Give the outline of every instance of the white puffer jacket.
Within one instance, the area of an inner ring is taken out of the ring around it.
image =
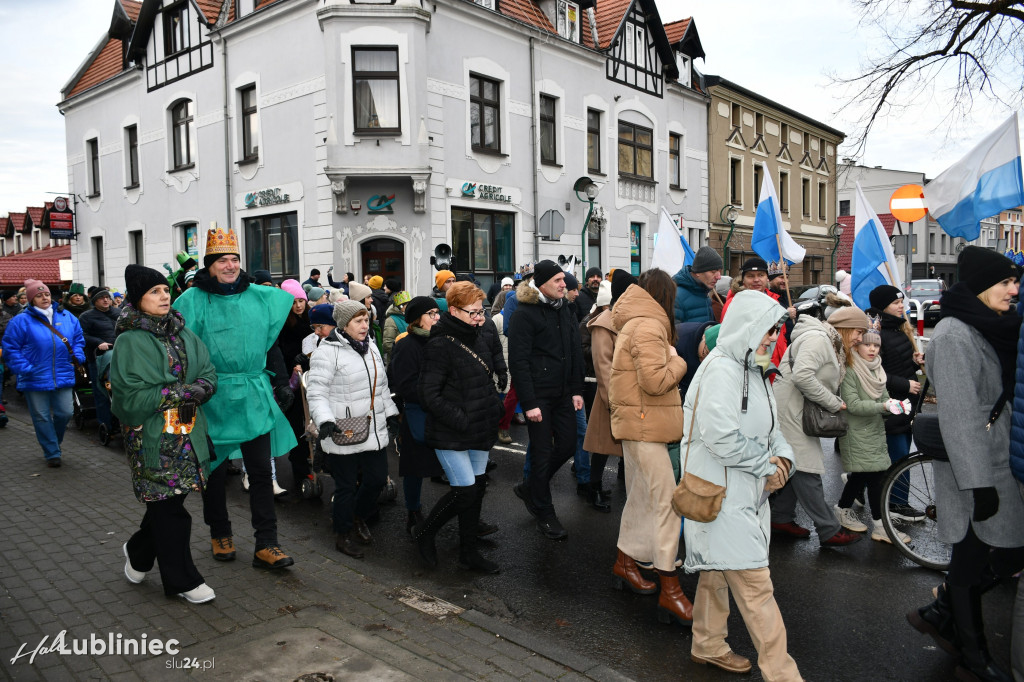
[[[371,413],[371,386],[376,372],[376,385],[373,401],[373,415],[368,440],[354,445],[337,445],[329,437],[321,442],[324,452],[331,454],[350,454],[383,449],[390,443],[385,418],[398,414],[398,409],[391,397],[384,364],[375,344],[371,341],[367,355],[361,356],[336,331],[321,342],[312,354],[309,371],[306,376],[306,395],[311,417],[316,425],[348,416],[360,417]]]

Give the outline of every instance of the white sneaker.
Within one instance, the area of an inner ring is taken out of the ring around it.
[[[193,604],[199,604],[211,601],[215,598],[215,593],[209,586],[204,583],[193,589],[178,595]]]
[[[243,472],[241,482],[242,490],[248,492],[249,490],[249,482],[247,472]]]
[[[127,543],[124,543],[123,550],[126,560],[124,571],[125,575],[129,582],[134,584],[138,584],[142,582],[146,576],[146,572],[136,570],[132,567],[127,549]]]
[[[885,529],[881,520],[873,521],[873,527],[871,535],[871,539],[877,541],[892,544],[891,539]],[[911,538],[906,534],[897,530],[896,533],[897,537],[905,544],[910,544]]]
[[[273,492],[275,497],[280,497],[287,494],[287,490],[280,487],[275,478],[272,482],[273,486]]]
[[[860,521],[854,511],[849,508],[842,508],[835,504],[834,511],[841,526],[853,532],[863,532],[867,531],[867,526]]]

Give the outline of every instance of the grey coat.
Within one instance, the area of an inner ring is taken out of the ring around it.
[[[934,462],[937,515],[940,540],[954,544],[963,539],[970,524],[978,538],[992,547],[1015,547],[1024,545],[1024,504],[1018,484],[1010,471],[1009,450],[1011,407],[1009,402],[990,430],[986,430],[989,412],[1001,393],[1001,376],[999,360],[991,346],[976,329],[955,318],[945,318],[937,325],[929,346],[926,361],[927,374],[935,387],[941,431],[950,462]],[[999,497],[999,511],[984,522],[972,522],[973,496],[971,488],[995,487]]]
[[[779,363],[779,369],[783,376],[774,383],[775,398],[779,406],[779,417],[782,433],[794,452],[796,471],[822,475],[825,471],[823,450],[819,438],[805,435],[802,428],[803,403],[804,397],[833,412],[838,411],[843,403],[837,393],[846,371],[845,364],[841,364],[830,336],[826,323],[809,316],[800,316],[793,330],[790,343]],[[789,362],[792,356],[793,362],[792,369]]]

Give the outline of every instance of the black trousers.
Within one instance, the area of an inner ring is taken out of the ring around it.
[[[538,402],[543,417],[541,422],[527,421],[530,444],[530,469],[526,487],[530,494],[532,503],[537,510],[539,518],[544,519],[556,516],[550,490],[550,481],[561,466],[575,455],[577,436],[576,413],[572,403],[572,396],[567,395],[554,399],[543,399]]]
[[[877,521],[881,519],[881,491],[887,472],[850,472],[845,486],[837,505],[842,508],[850,508],[857,497],[867,488],[867,497],[870,507],[873,520]]]
[[[387,479],[387,461],[386,450],[382,449],[346,455],[330,454],[328,460],[330,469],[335,485],[332,514],[334,530],[337,534],[347,534],[353,526],[353,517],[365,519],[375,511],[378,499]],[[362,476],[357,490],[357,480],[360,472]]]
[[[1004,578],[1014,575],[1024,567],[1024,547],[1010,548],[993,548],[979,539],[973,531],[973,527],[969,525],[966,535],[961,541],[953,545],[947,580],[948,585],[959,587],[969,587],[982,584],[993,576]]]
[[[256,551],[271,546],[278,546],[277,525],[271,470],[270,434],[266,433],[241,445],[242,458],[248,475],[251,521],[254,531]],[[232,536],[231,524],[227,509],[226,492],[227,459],[211,473],[206,489],[203,494],[204,510],[204,521],[210,528],[211,538],[223,538]]]
[[[165,594],[171,596],[194,589],[205,582],[192,560],[190,549],[191,516],[184,507],[186,495],[182,494],[160,501],[146,503],[146,511],[139,528],[127,542],[127,552],[132,568],[141,571],[151,571],[155,561],[158,565]]]

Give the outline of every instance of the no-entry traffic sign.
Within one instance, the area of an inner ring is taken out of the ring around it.
[[[924,218],[927,213],[927,207],[922,186],[914,184],[907,184],[897,189],[893,194],[890,200],[890,212],[898,221],[911,223]]]

